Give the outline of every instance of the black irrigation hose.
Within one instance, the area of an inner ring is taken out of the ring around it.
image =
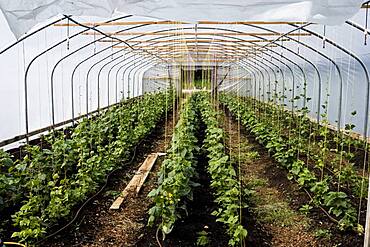
[[[106,176],[105,184],[100,188],[101,189],[85,201],[77,211],[73,219],[65,225],[56,231],[42,239],[36,242],[35,245],[37,245],[54,236],[61,232],[67,228],[72,224],[75,222],[83,208],[92,200],[97,196],[105,189],[108,184],[110,176],[117,171],[131,164],[134,160],[136,156],[137,147],[140,146],[145,139],[144,138],[134,147],[133,154],[130,160],[122,166],[117,168],[113,170],[109,173]]]

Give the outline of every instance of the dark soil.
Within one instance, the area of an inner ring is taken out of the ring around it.
[[[363,246],[363,237],[353,232],[343,232],[338,230],[337,225],[330,220],[319,208],[312,208],[307,216],[300,214],[299,209],[304,205],[309,203],[310,199],[308,195],[298,187],[296,183],[287,179],[287,172],[282,168],[280,168],[276,161],[268,154],[267,150],[256,141],[254,136],[241,127],[240,130],[240,138],[241,142],[246,141],[250,146],[250,150],[259,152],[259,158],[250,163],[245,165],[242,169],[243,176],[256,176],[267,181],[267,185],[257,190],[257,194],[262,193],[272,193],[277,200],[287,202],[291,210],[295,212],[297,216],[297,224],[293,224],[289,226],[280,226],[277,224],[265,224],[254,219],[256,216],[251,213],[246,215],[247,225],[249,235],[248,240],[248,246],[292,246],[297,247],[302,246],[331,246],[345,246],[358,247]],[[231,116],[229,112],[226,112],[225,127],[230,136],[229,140],[235,149],[239,146],[238,137],[238,122]],[[319,237],[316,233],[321,230],[327,231],[330,234],[324,237]],[[300,222],[307,220],[307,225],[301,225]],[[252,216],[252,220],[247,218]]]

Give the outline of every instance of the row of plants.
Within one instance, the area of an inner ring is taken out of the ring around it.
[[[164,240],[167,234],[171,232],[177,220],[187,215],[187,204],[193,197],[193,188],[198,185],[195,181],[198,175],[196,171],[197,160],[195,159],[196,155],[199,151],[197,136],[201,120],[206,126],[202,149],[206,153],[209,160],[207,166],[207,170],[211,178],[210,186],[214,195],[217,207],[212,213],[216,218],[217,221],[222,223],[226,226],[229,237],[229,246],[236,246],[241,244],[247,235],[247,232],[241,223],[241,209],[246,206],[241,204],[242,198],[242,192],[240,183],[235,169],[228,156],[225,152],[224,139],[225,138],[223,129],[219,127],[219,121],[217,112],[211,105],[211,99],[209,93],[195,93],[185,101],[183,108],[180,115],[180,120],[176,126],[172,141],[172,145],[169,151],[169,156],[163,163],[158,174],[158,187],[153,190],[149,193],[149,197],[153,197],[154,205],[149,211],[149,219],[148,224],[151,226],[158,223],[158,230],[161,230]]]
[[[289,171],[288,178],[296,181],[303,188],[310,192],[313,199],[313,203],[318,206],[327,209],[329,214],[333,216],[338,223],[339,229],[352,229],[362,233],[363,227],[357,223],[357,211],[346,192],[333,187],[332,183],[333,179],[332,174],[322,173],[318,173],[312,170],[304,155],[307,149],[303,141],[315,141],[307,135],[304,130],[292,121],[296,116],[292,116],[288,121],[284,123],[285,114],[270,105],[268,108],[265,104],[263,111],[256,112],[255,104],[251,104],[235,96],[223,94],[220,98],[221,103],[227,106],[230,111],[238,118],[247,129],[255,135],[257,140],[267,148],[268,150],[279,163],[283,167]],[[275,118],[281,118],[280,124],[274,124]],[[325,139],[329,137],[324,132]],[[317,142],[320,142],[320,137]]]
[[[95,191],[106,178],[107,174],[119,167],[130,158],[130,154],[135,146],[149,133],[164,114],[172,105],[172,93],[158,93],[156,94],[148,94],[140,98],[132,99],[121,103],[92,118],[85,118],[67,135],[65,131],[55,131],[42,138],[46,143],[42,147],[38,145],[25,147],[26,155],[20,160],[13,161],[7,153],[1,152],[0,166],[1,170],[0,181],[0,204],[4,210],[13,208],[12,221],[16,230],[11,236],[22,242],[31,243],[38,240],[55,227],[61,219],[67,219],[78,205],[85,200]]]
[[[211,178],[211,183],[210,185],[213,191],[218,208],[211,214],[217,216],[217,221],[221,222],[227,226],[227,232],[230,238],[229,243],[230,246],[237,246],[241,244],[247,235],[247,231],[243,226],[241,222],[241,208],[246,207],[242,202],[242,193],[240,180],[234,167],[228,156],[225,152],[224,140],[225,136],[223,129],[219,127],[219,120],[217,111],[212,106],[210,96],[208,93],[199,93],[197,96],[198,105],[200,109],[201,117],[206,126],[206,137],[204,141],[203,148],[207,150],[209,160],[208,163],[207,170]]]
[[[158,175],[158,187],[152,190],[148,196],[153,198],[154,205],[149,211],[149,219],[148,224],[151,226],[157,223],[159,231],[160,229],[164,240],[167,234],[171,232],[177,220],[187,214],[187,205],[188,201],[193,199],[193,188],[198,185],[194,180],[197,176],[196,167],[196,160],[195,156],[199,149],[196,136],[199,126],[196,109],[196,102],[194,97],[190,97],[185,100],[181,110],[179,120],[175,128],[170,148],[168,151],[168,156],[163,162]]]
[[[365,160],[366,155],[363,146],[364,142],[351,136],[354,125],[348,123],[343,131],[335,131],[329,124],[327,117],[327,101],[321,106],[324,110],[321,116],[322,120],[319,124],[313,121],[308,115],[309,112],[307,106],[300,109],[288,110],[282,105],[276,105],[257,101],[248,97],[241,100],[246,101],[249,106],[258,111],[257,118],[262,121],[267,121],[277,126],[279,134],[287,138],[289,145],[298,148],[297,157],[303,159],[314,168],[322,179],[325,173],[331,184],[345,191],[350,193],[350,197],[358,201],[367,197],[367,189],[366,185],[368,178],[363,176],[363,162],[357,158],[363,155]],[[355,110],[352,115],[356,114]]]

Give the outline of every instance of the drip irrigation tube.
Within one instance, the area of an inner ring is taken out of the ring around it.
[[[137,147],[141,145],[144,140],[143,138],[134,148],[133,150],[133,154],[130,160],[122,166],[115,169],[106,175],[105,183],[104,184],[100,189],[100,190],[93,195],[84,202],[77,211],[75,215],[71,221],[70,221],[65,225],[59,229],[47,236],[35,243],[35,245],[39,245],[40,244],[48,239],[53,237],[69,227],[70,226],[75,222],[85,206],[97,196],[105,189],[108,184],[110,177],[117,171],[128,165],[132,164],[136,156],[137,151]]]

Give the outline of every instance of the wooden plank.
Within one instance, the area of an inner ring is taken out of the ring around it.
[[[136,193],[137,195],[140,191],[151,170],[155,162],[158,157],[158,154],[152,154],[148,156],[144,163],[146,162],[146,164],[142,170],[141,169],[142,175],[138,183],[136,186]]]
[[[175,21],[125,21],[127,22],[118,21],[116,22],[105,23],[103,22],[86,22],[82,23],[83,25],[88,26],[116,26],[137,25],[141,25],[145,24],[154,25],[176,25],[187,24],[194,25],[191,23]],[[294,22],[272,21],[239,21],[235,22],[219,21],[209,21],[203,20],[205,21],[198,21],[198,24],[215,25],[242,25],[246,24],[261,25],[274,25],[291,24],[302,25],[308,23],[306,22]],[[78,24],[74,23],[58,23],[53,25],[59,27],[72,26],[79,26]]]
[[[115,210],[119,209],[124,200],[128,197],[127,196],[135,192],[136,190],[136,194],[139,192],[146,179],[156,160],[158,156],[157,152],[149,155],[148,156],[138,170],[125,188],[122,192],[120,196],[114,201],[110,208],[111,210]]]
[[[200,36],[204,35],[211,36],[217,35],[228,36],[283,36],[281,35],[290,36],[311,36],[311,34],[309,33],[298,33],[300,32],[286,34],[284,33],[262,32],[184,32],[180,30],[179,32],[119,32],[121,33],[113,32],[105,32],[106,35],[114,36],[112,35],[121,36],[136,36],[140,35],[153,36],[175,36],[173,35],[180,36],[188,35],[193,36]],[[86,33],[82,33],[82,35],[102,35],[101,33],[97,32],[84,32]]]
[[[88,26],[117,26],[136,25],[147,25],[145,24],[153,25],[157,25],[161,24],[170,25],[189,24],[185,22],[167,21],[129,21],[125,22],[119,21],[117,22],[111,22],[107,23],[101,22],[86,22],[82,23],[83,25]],[[79,26],[78,24],[74,23],[57,23],[59,24],[54,24],[54,26],[62,27],[69,26]]]
[[[217,25],[249,25],[247,24],[254,25],[274,25],[291,24],[302,25],[308,23],[306,22],[293,22],[275,21],[238,21],[234,22],[226,21],[211,21],[203,20],[205,21],[201,21],[197,22],[200,24]]]
[[[216,46],[203,46],[199,45],[197,48],[197,46],[189,45],[185,45],[183,46],[158,46],[158,49],[156,45],[151,47],[145,46],[135,46],[134,45],[135,49],[144,49],[150,51],[182,51],[180,50],[188,51],[192,50],[201,51],[206,51],[210,50],[219,51],[225,51],[225,49],[227,49],[231,51],[250,51],[254,49],[254,47],[260,47],[262,46],[258,46],[252,45],[254,46],[248,46],[248,48],[241,48],[243,47],[242,45],[239,49],[235,46],[222,45],[222,49],[221,46],[214,47]],[[123,49],[126,47],[124,46],[114,46],[113,48]]]
[[[171,52],[169,51],[178,52],[182,51],[189,52],[194,52],[198,53],[205,52],[214,52],[221,51],[225,54],[235,55],[239,54],[240,55],[244,55],[250,52],[255,52],[257,47],[259,51],[265,51],[269,49],[265,48],[262,48],[262,46],[254,46],[256,45],[250,46],[246,45],[244,46],[222,45],[215,46],[209,45],[205,46],[199,45],[198,46],[192,45],[183,45],[179,46],[151,46],[153,47],[145,46],[135,46],[135,49],[144,49],[151,52]],[[113,48],[121,49],[125,49],[125,46],[114,46]],[[268,47],[277,47],[277,45],[273,44],[269,44]],[[243,47],[247,46],[247,48]]]

